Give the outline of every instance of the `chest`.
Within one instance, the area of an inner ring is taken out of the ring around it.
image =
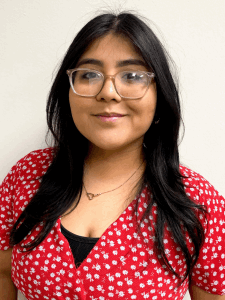
[[[124,211],[103,233],[95,246],[80,266],[76,268],[73,256],[67,240],[62,234],[60,230],[61,221],[59,219],[49,234],[41,244],[28,255],[24,255],[17,246],[13,248],[12,267],[12,278],[17,288],[22,291],[28,300],[35,299],[75,300],[73,299],[86,300],[96,299],[101,300],[117,299],[121,298],[125,300],[136,299],[140,300],[145,299],[155,299],[157,300],[173,298],[177,300],[182,299],[187,289],[188,284],[187,280],[179,290],[175,290],[177,283],[177,279],[160,264],[157,259],[157,255],[153,250],[153,246],[155,238],[154,233],[154,228],[145,221],[142,230],[142,235],[137,235],[136,225],[136,221],[144,210],[145,201],[142,197],[137,215],[134,214],[134,202],[131,203]],[[168,254],[168,258],[171,259],[173,267],[179,267],[180,272],[185,271],[185,263],[182,259],[180,264],[181,255],[177,258],[176,248],[169,236],[169,232],[166,232],[166,249]],[[28,240],[34,237],[36,233],[32,233]]]
[[[181,300],[187,289],[188,284],[187,280],[178,291],[174,290],[176,286],[177,282],[176,278],[163,268],[159,263],[152,247],[153,243],[149,240],[147,248],[142,239],[135,234],[135,230],[132,225],[132,220],[126,219],[126,215],[123,215],[107,229],[105,233],[99,240],[85,261],[76,269],[68,243],[59,232],[60,221],[40,246],[25,257],[14,250],[13,257],[13,266],[12,277],[17,288],[23,292],[28,300],[35,299],[43,299],[54,299],[59,300],[68,299],[91,300],[95,299],[102,300],[117,299],[121,298],[125,300],[136,299],[140,300],[149,298],[159,300],[172,298]],[[181,263],[179,268],[184,270],[185,264]],[[171,251],[170,258],[175,256]],[[174,268],[178,266],[174,260]]]
[[[132,199],[124,200],[124,196],[119,194],[119,193],[112,195],[105,194],[98,197],[95,197],[91,200],[88,199],[87,194],[83,193],[79,202],[75,209],[71,211],[69,210],[62,216],[61,221],[62,225],[68,230],[73,233],[81,236],[92,237],[100,237],[113,222],[120,216],[130,203]]]

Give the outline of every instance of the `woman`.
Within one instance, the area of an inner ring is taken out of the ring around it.
[[[200,175],[179,164],[177,141],[181,119],[178,92],[169,69],[166,53],[158,39],[147,25],[133,14],[122,13],[118,15],[104,14],[96,17],[81,29],[69,48],[59,70],[52,87],[47,106],[47,117],[49,129],[54,137],[54,147],[32,152],[15,164],[1,186],[1,235],[0,270],[2,287],[1,299],[15,299],[15,286],[29,299],[136,299],[183,299],[188,287],[192,298],[210,300],[225,299],[224,274],[223,268],[224,258],[224,198]],[[12,271],[9,265],[12,257]]]

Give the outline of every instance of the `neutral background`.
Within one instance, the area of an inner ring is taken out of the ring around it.
[[[11,167],[22,157],[33,150],[46,147],[45,141],[46,125],[45,111],[46,99],[57,67],[65,52],[78,30],[91,18],[104,9],[116,11],[127,10],[134,10],[149,19],[153,29],[163,42],[174,59],[178,69],[183,117],[185,124],[185,135],[180,147],[180,156],[183,163],[201,174],[213,184],[221,193],[225,195],[225,89],[224,81],[225,61],[225,0],[219,0],[175,0],[171,1],[163,0],[129,0],[125,1],[71,0],[41,0],[37,1],[29,0],[0,0],[0,43],[1,47],[0,64],[0,179],[1,182]],[[187,293],[185,300],[190,299]]]

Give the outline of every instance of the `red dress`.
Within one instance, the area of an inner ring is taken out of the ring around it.
[[[188,280],[187,278],[180,288],[176,288],[178,279],[159,263],[156,255],[153,251],[154,235],[154,227],[157,216],[157,205],[153,206],[153,217],[149,217],[150,223],[146,219],[142,226],[142,236],[136,233],[135,226],[134,206],[136,201],[140,202],[137,219],[139,221],[146,207],[145,197],[148,191],[145,187],[139,199],[135,198],[116,221],[109,226],[82,264],[76,269],[73,256],[67,240],[60,231],[60,217],[44,241],[28,255],[20,252],[22,248],[14,245],[12,260],[12,279],[17,288],[23,293],[28,300],[38,299],[61,300],[100,300],[117,299],[128,300],[133,299],[182,300],[188,288]],[[225,217],[224,198],[202,177],[198,174],[185,167],[181,166],[181,173],[189,177],[184,182],[187,194],[192,200],[206,205],[210,215],[208,229],[200,212],[198,216],[204,226],[206,237],[197,262],[193,271],[191,284],[213,294],[225,295]],[[11,170],[0,187],[1,210],[0,223],[0,249],[6,251],[9,247],[9,233],[13,224],[38,189],[40,183],[37,177],[45,173],[52,160],[53,148],[42,149],[32,152],[18,162]],[[169,228],[165,226],[164,244],[167,257],[173,268],[183,276],[186,269],[184,258],[180,248],[171,235]],[[42,224],[33,233],[28,236],[24,243],[31,241],[41,228]],[[191,240],[186,234],[186,240],[189,250],[193,253],[193,245]]]

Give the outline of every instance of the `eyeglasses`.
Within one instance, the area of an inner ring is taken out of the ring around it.
[[[105,75],[98,71],[92,69],[82,68],[75,68],[77,69],[66,70],[69,77],[69,81],[72,89],[74,93],[80,96],[87,97],[93,97],[98,95],[102,89],[104,85],[106,78],[111,78],[113,82],[116,91],[120,97],[130,99],[137,99],[142,98],[145,94],[155,75],[155,74],[151,72],[139,71],[134,71],[134,70],[118,72],[117,74],[113,75]]]

